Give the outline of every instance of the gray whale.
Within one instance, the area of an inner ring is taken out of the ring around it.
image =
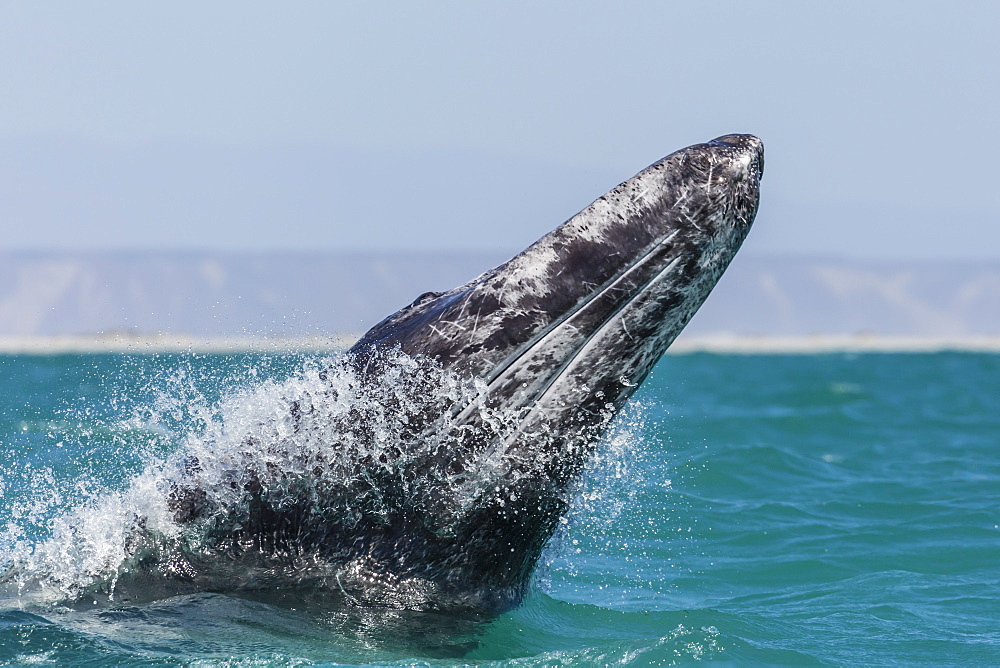
[[[228,483],[242,501],[222,512],[201,480],[205,463],[190,459],[171,489],[171,507],[180,525],[203,527],[198,550],[185,550],[182,576],[204,588],[223,586],[231,576],[218,565],[227,562],[262,575],[246,586],[267,587],[294,570],[297,586],[327,589],[353,603],[427,610],[499,611],[518,605],[544,546],[567,509],[573,483],[608,425],[709,294],[745,238],[757,212],[763,161],[762,142],[754,136],[733,134],[678,150],[624,182],[504,264],[447,293],[427,293],[372,328],[335,364],[320,374],[332,388],[310,397],[290,397],[284,451],[305,461],[298,477],[253,463]],[[326,454],[296,455],[296,434],[323,429]],[[323,405],[352,392],[357,406],[332,417]],[[465,391],[442,391],[444,381],[470,384]],[[248,441],[247,450],[279,446]],[[388,412],[396,427],[382,430]],[[360,405],[379,411],[378,421]]]

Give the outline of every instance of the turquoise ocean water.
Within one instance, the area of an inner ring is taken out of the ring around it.
[[[491,621],[394,610],[339,608],[274,592],[196,593],[132,605],[54,593],[38,596],[30,584],[0,588],[0,665],[664,665],[676,663],[1000,665],[1000,354],[942,353],[935,354],[679,355],[663,359],[603,446],[580,488],[568,521],[551,545],[524,605]],[[311,363],[300,355],[134,355],[0,356],[0,566],[41,555],[66,583],[116,566],[114,545],[133,508],[158,490],[135,484],[141,472],[218,422]]]

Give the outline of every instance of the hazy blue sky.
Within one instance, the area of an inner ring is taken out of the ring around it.
[[[984,2],[567,2],[439,3],[0,2],[0,211],[5,229],[0,249],[155,247],[265,249],[521,247],[644,166],[675,149],[729,132],[752,132],[764,138],[767,154],[763,205],[748,246],[755,251],[890,257],[1000,257],[1000,189],[997,185],[1000,5]]]

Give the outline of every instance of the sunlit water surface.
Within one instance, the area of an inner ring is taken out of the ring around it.
[[[136,484],[149,469],[252,402],[323,363],[301,355],[87,355],[0,357],[0,564],[29,563],[53,583],[42,597],[30,585],[8,586],[0,601],[0,664],[107,665],[659,665],[705,661],[747,664],[1000,664],[1000,355],[943,353],[927,354],[672,356],[663,360],[601,446],[566,523],[550,546],[524,605],[494,620],[342,605],[318,592],[257,591],[184,594],[136,605],[84,597],[72,585],[93,576],[94,564],[113,563],[132,512],[155,512],[157,490]]]

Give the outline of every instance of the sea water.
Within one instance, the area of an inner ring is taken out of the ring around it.
[[[0,356],[0,568],[22,568],[0,597],[0,665],[666,665],[678,663],[1000,665],[1000,355],[965,353],[800,355],[674,355],[663,359],[609,432],[577,490],[570,514],[548,548],[523,605],[495,619],[467,618],[382,608],[348,607],[279,591],[194,592],[135,605],[87,598],[84,588],[38,594],[24,575],[24,563],[43,563],[70,584],[114,565],[134,515],[157,506],[159,490],[135,482],[235,410],[322,361],[306,355],[243,354],[237,355],[160,354]]]

